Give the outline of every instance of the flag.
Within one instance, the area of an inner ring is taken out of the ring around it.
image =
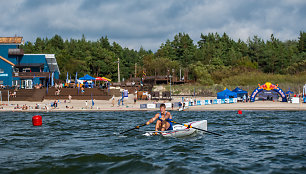
[[[52,72],[51,79],[51,86],[54,86],[54,72]]]
[[[94,102],[93,97],[91,92],[92,105],[93,107],[95,103]]]
[[[68,83],[68,76],[69,78],[68,74],[68,70],[67,72],[66,83]]]
[[[77,71],[76,73],[75,80],[75,84],[77,84]]]
[[[48,83],[50,82],[47,82],[47,89],[46,93],[48,94]]]
[[[9,95],[9,90],[8,93],[8,106],[9,104],[9,100],[10,96]]]
[[[33,88],[35,85],[35,75],[34,73],[33,80]]]
[[[48,80],[49,84],[51,80],[50,79],[50,72],[49,75],[49,82]]]

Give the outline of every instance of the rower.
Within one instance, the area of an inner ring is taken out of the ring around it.
[[[172,117],[170,113],[166,111],[166,106],[165,104],[161,104],[160,107],[160,112],[158,113],[152,118],[147,122],[146,121],[146,125],[153,123],[156,119],[157,120],[155,128],[155,131],[160,131],[173,130],[172,122]]]

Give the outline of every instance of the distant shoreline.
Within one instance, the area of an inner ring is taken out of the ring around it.
[[[150,109],[146,108],[144,109],[140,108],[140,104],[171,103],[167,100],[161,100],[157,102],[152,100],[138,100],[134,105],[134,98],[132,94],[130,98],[124,99],[124,103],[123,107],[121,102],[119,107],[118,104],[118,99],[122,97],[116,97],[114,101],[114,108],[112,100],[94,100],[94,105],[92,108],[92,100],[71,100],[71,104],[66,100],[59,100],[58,107],[55,109],[51,107],[51,103],[55,100],[45,100],[41,102],[17,101],[10,101],[8,106],[8,101],[3,101],[1,106],[0,112],[65,112],[114,112],[137,111],[154,111],[158,112],[160,108],[156,108]],[[245,111],[306,111],[306,103],[293,104],[284,102],[262,101],[256,101],[251,103],[244,103],[218,104],[203,105],[191,106],[184,112],[193,111],[236,111],[240,110]],[[17,104],[21,107],[26,104],[28,106],[28,110],[16,109]],[[182,100],[181,97],[176,97],[170,102],[178,102]],[[212,97],[198,97],[197,100],[203,100],[212,99]],[[167,108],[168,111],[178,111],[178,107],[173,108]],[[34,109],[36,105],[38,104],[40,109]]]

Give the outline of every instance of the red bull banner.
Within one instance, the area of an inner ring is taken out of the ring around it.
[[[287,102],[287,98],[283,90],[278,87],[278,83],[277,85],[275,85],[269,82],[266,82],[266,83],[262,85],[258,84],[258,88],[255,89],[252,93],[250,99],[251,102],[254,102],[255,100],[256,95],[263,90],[273,90],[277,92],[282,98],[282,102]]]

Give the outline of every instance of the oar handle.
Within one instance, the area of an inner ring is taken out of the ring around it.
[[[212,134],[220,136],[223,136],[220,134],[208,131],[203,129],[197,128],[187,124],[179,123],[174,121],[170,121],[176,124],[180,124],[188,128],[192,128],[198,130],[199,130]]]
[[[145,123],[144,124],[136,126],[133,128],[122,132],[119,134],[123,134],[132,130],[139,129],[139,128],[144,126],[148,124]]]

